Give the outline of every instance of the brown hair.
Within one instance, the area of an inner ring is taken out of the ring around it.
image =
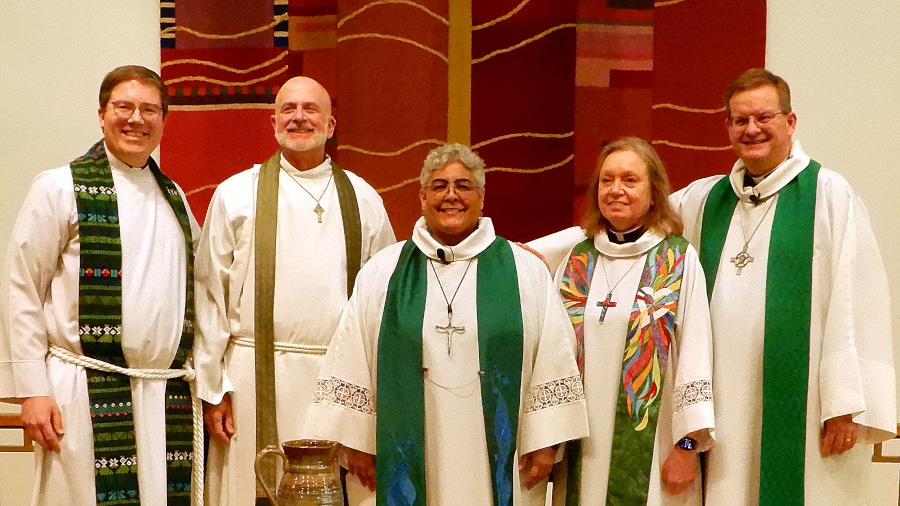
[[[792,113],[790,89],[786,81],[782,78],[765,69],[754,68],[745,71],[733,80],[729,85],[725,92],[724,98],[727,117],[731,118],[730,102],[731,98],[737,93],[765,86],[773,86],[776,90],[779,96],[779,105],[784,113]]]
[[[106,108],[111,94],[114,88],[120,84],[129,81],[136,80],[145,84],[156,87],[159,91],[163,115],[163,119],[167,115],[169,102],[167,87],[158,74],[155,72],[142,66],[134,65],[127,65],[118,67],[109,72],[102,81],[99,93],[99,104],[100,108]]]
[[[669,203],[670,185],[662,162],[653,147],[644,140],[636,137],[624,137],[604,145],[600,154],[586,194],[587,209],[582,220],[582,227],[588,236],[592,237],[609,227],[609,223],[600,211],[598,197],[600,169],[608,156],[614,152],[623,151],[633,152],[643,160],[646,166],[651,186],[651,205],[646,216],[645,226],[664,235],[679,234],[683,231],[683,221]]]

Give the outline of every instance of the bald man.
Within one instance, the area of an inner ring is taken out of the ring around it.
[[[195,349],[199,396],[204,400],[204,418],[212,439],[208,461],[207,504],[247,506],[265,494],[249,485],[254,482],[254,456],[262,446],[300,438],[324,354],[361,265],[379,250],[396,240],[380,195],[361,178],[336,166],[325,152],[325,142],[332,137],[336,123],[327,91],[313,79],[298,76],[286,82],[277,94],[272,122],[280,150],[264,163],[234,175],[219,185],[212,199],[196,250],[197,310],[197,337]]]

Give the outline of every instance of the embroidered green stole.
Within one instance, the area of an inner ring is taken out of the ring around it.
[[[426,505],[425,470],[423,356],[423,325],[427,284],[427,259],[410,239],[405,243],[389,283],[379,338],[377,360],[376,503],[391,506]],[[523,345],[524,335],[516,267],[511,247],[505,239],[497,237],[490,246],[478,255],[476,296],[482,399],[494,505],[507,506],[512,505],[514,461],[518,423]]]
[[[804,474],[811,309],[812,265],[815,210],[819,164],[811,160],[808,166],[779,192],[771,234],[766,279],[765,326],[763,369],[762,423],[759,502],[761,506],[804,503]],[[707,280],[708,294],[711,299],[725,240],[738,199],[731,187],[729,178],[725,177],[715,184],[707,197],[702,222],[700,256]]]
[[[254,248],[255,274],[255,315],[254,326],[256,415],[256,443],[258,452],[269,445],[279,446],[275,416],[274,319],[274,299],[279,178],[281,170],[281,151],[279,150],[261,165],[257,190]],[[347,296],[351,294],[361,263],[362,233],[358,203],[355,190],[345,171],[332,161],[331,167],[340,207],[344,233],[347,268]],[[261,474],[267,483],[275,487],[276,461],[269,459],[259,464]],[[268,504],[265,492],[257,482],[257,495],[259,504]]]
[[[70,164],[78,213],[80,250],[79,293],[79,333],[84,355],[127,368],[121,344],[122,322],[122,255],[116,190],[102,139],[84,155]],[[94,442],[96,497],[98,506],[140,504],[137,475],[138,469],[130,378],[124,375],[86,368]],[[189,505],[191,492],[192,416],[190,387],[187,382],[180,378],[167,380],[165,408],[168,505]],[[190,221],[184,204],[173,182],[161,173],[151,157],[150,169],[168,200],[183,230],[187,255],[184,321],[179,345],[171,367],[178,369],[184,364],[193,341],[193,251]]]
[[[622,370],[622,387],[618,393],[614,431],[611,450],[606,505],[629,505],[646,504],[659,408],[670,344],[675,332],[675,319],[683,274],[683,260],[688,243],[681,235],[667,237],[648,252],[628,324]],[[584,313],[593,274],[600,253],[590,238],[575,246],[568,259],[560,287],[560,292],[576,334],[578,367],[584,376]],[[567,443],[568,470],[566,504],[573,506],[583,504],[580,495],[581,473],[581,443],[577,441]]]

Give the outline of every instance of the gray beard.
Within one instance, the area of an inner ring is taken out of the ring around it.
[[[279,145],[285,150],[296,152],[302,152],[320,148],[325,145],[327,138],[327,133],[317,131],[312,138],[304,141],[294,141],[289,139],[288,132],[280,132],[276,133],[276,139]]]

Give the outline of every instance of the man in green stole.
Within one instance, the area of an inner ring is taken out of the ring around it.
[[[254,457],[261,448],[304,437],[301,432],[324,354],[352,288],[359,268],[376,252],[396,241],[379,193],[358,176],[337,166],[325,151],[326,140],[333,135],[336,123],[327,91],[315,80],[301,76],[288,79],[277,92],[272,124],[280,149],[266,162],[230,176],[218,186],[212,198],[202,232],[197,243],[198,333],[194,359],[198,377],[198,396],[205,401],[206,422],[212,438],[208,463],[208,502],[221,506],[252,504],[255,500],[269,504],[263,490],[254,490]],[[275,489],[275,460],[264,461],[262,473],[270,487]]]
[[[725,94],[727,125],[732,146],[739,159],[729,176],[700,179],[671,198],[685,220],[685,236],[698,246],[711,297],[715,366],[714,382],[718,441],[707,461],[707,504],[778,505],[786,504],[837,505],[866,503],[870,444],[892,438],[896,430],[895,393],[889,298],[884,268],[865,208],[844,179],[810,159],[792,138],[798,118],[791,108],[789,87],[783,79],[763,69],[751,69],[734,79]]]
[[[182,371],[193,341],[193,233],[197,228],[180,189],[160,171],[150,156],[161,140],[168,101],[166,86],[155,72],[136,65],[113,69],[101,83],[98,114],[104,138],[68,166],[41,173],[34,180],[15,225],[3,279],[0,349],[0,398],[20,402],[27,435],[38,443],[34,504],[109,505],[144,504],[188,505],[199,488],[192,483],[191,463],[203,460],[193,453],[191,394]]]
[[[419,196],[423,217],[416,223],[411,240],[386,248],[363,267],[323,364],[306,428],[309,435],[339,441],[346,447],[345,463],[354,479],[369,489],[380,505],[444,505],[449,504],[544,505],[546,494],[546,479],[557,456],[557,445],[587,435],[583,389],[575,361],[573,331],[544,265],[536,257],[494,234],[491,219],[480,217],[484,199],[484,162],[464,145],[450,144],[432,150],[424,162]],[[351,505],[366,499],[366,495],[350,496]]]

